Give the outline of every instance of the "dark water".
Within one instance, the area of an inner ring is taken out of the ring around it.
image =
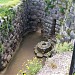
[[[22,69],[22,66],[24,62],[26,63],[28,58],[28,60],[29,60],[33,58],[34,56],[35,58],[34,49],[35,45],[42,40],[41,34],[40,31],[36,31],[38,32],[28,34],[26,37],[25,36],[22,42],[19,49],[12,60],[7,69],[6,73],[3,75],[17,75],[17,73],[20,72],[18,71]],[[44,62],[43,63],[44,65]]]

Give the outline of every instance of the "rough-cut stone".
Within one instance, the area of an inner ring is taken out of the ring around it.
[[[67,19],[65,25],[63,26],[63,30],[61,30],[61,26],[62,28],[60,21],[60,19],[64,19],[65,16],[60,13],[59,8],[59,4],[63,5],[61,6],[65,8],[66,8],[66,4],[64,2],[62,3],[61,1],[57,0],[54,2],[55,6],[52,10],[51,7],[48,11],[52,12],[49,15],[46,11],[45,13],[45,8],[46,4],[44,0],[26,0],[28,1],[22,0],[24,2],[21,4],[19,4],[13,7],[13,10],[16,10],[16,16],[14,20],[13,19],[12,24],[14,28],[13,27],[13,32],[9,32],[9,36],[8,36],[5,38],[0,31],[0,43],[2,43],[4,47],[4,53],[2,58],[6,60],[6,57],[9,55],[13,55],[13,52],[15,52],[15,47],[16,49],[17,44],[24,35],[22,34],[27,34],[29,32],[36,31],[38,27],[39,26],[40,26],[42,31],[41,32],[43,37],[49,38],[52,37],[52,38],[58,34],[62,36],[61,32],[62,33],[64,30],[66,34],[64,34],[64,37],[60,37],[62,38],[58,41],[63,41],[63,43],[66,39],[66,41],[70,40],[75,39],[75,35],[74,31],[75,33],[74,19],[75,17],[73,12],[74,10],[73,3],[70,10],[70,14],[69,12],[68,17],[70,17],[70,18],[69,22]],[[0,26],[2,26],[2,24],[4,21],[0,16]],[[70,35],[68,35],[67,29],[70,29],[71,30]],[[4,18],[7,19],[6,15]],[[7,49],[12,48],[9,50]],[[1,69],[3,67],[2,65]],[[7,51],[7,56],[6,54]],[[3,30],[2,32],[4,32]]]
[[[44,55],[42,56],[47,57],[51,56],[51,51],[49,51],[49,52],[44,54]]]
[[[3,67],[6,67],[7,66],[7,62],[6,60],[3,64]]]
[[[5,54],[3,59],[6,60],[7,60],[7,54]]]
[[[43,55],[44,54],[40,53],[35,54],[38,56],[36,57],[43,57]]]
[[[7,62],[9,62],[11,58],[11,55],[8,55],[7,58]]]
[[[38,51],[36,48],[34,51],[37,55]]]

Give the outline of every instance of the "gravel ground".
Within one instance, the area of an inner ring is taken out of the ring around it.
[[[57,54],[51,58],[48,58],[45,63],[45,64],[41,70],[36,74],[39,75],[67,75],[69,73],[69,69],[71,61],[72,56],[72,52],[63,52],[65,53]]]

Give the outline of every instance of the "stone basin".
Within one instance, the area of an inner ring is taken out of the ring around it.
[[[41,41],[41,42],[37,44],[37,50],[42,53],[46,53],[50,51],[51,50],[51,46],[50,42]]]

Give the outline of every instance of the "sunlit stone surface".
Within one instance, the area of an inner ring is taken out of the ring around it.
[[[72,56],[72,52],[63,52],[65,53],[58,54],[52,57],[53,58],[48,58],[45,63],[45,66],[36,74],[39,75],[68,75],[69,71],[69,69],[71,61]]]

